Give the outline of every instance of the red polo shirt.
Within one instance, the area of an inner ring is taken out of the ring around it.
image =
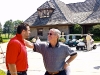
[[[23,71],[27,70],[28,66],[27,55],[27,53],[24,41],[22,38],[23,37],[19,34],[16,34],[16,36],[10,40],[10,41],[7,46],[6,57],[6,66],[9,71],[8,64],[16,64],[17,71]]]

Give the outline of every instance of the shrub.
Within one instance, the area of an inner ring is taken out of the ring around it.
[[[1,36],[0,38],[0,42],[3,42],[3,40]]]
[[[82,30],[82,28],[79,24],[75,24],[77,25],[74,25],[73,30],[74,28],[73,33],[76,34],[81,34]]]
[[[60,39],[59,37],[59,41],[64,43],[65,42],[65,38],[61,37]]]
[[[96,41],[100,41],[100,37],[98,36],[96,36],[92,38]]]
[[[90,32],[96,36],[98,36],[99,35],[100,37],[100,25],[96,25],[92,27],[90,31]]]

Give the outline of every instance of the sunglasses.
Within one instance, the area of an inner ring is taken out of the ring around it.
[[[54,35],[52,33],[48,33],[48,35],[51,35],[49,36]]]

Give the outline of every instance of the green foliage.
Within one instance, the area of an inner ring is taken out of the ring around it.
[[[11,39],[5,38],[3,38],[3,43],[5,43],[9,41]]]
[[[62,38],[59,38],[59,41],[64,43],[65,42],[65,38],[64,37],[60,37]]]
[[[3,32],[4,34],[8,33],[8,39],[10,34],[15,34],[16,33],[16,29],[19,24],[23,22],[24,21],[17,20],[15,21],[10,20],[6,21],[3,28]]]
[[[90,32],[94,34],[95,35],[100,36],[100,25],[99,24],[92,27]]]
[[[73,26],[73,34],[81,34],[82,30],[82,27],[78,24],[77,24]]]
[[[2,39],[2,43],[8,42],[10,39],[11,38],[14,36],[16,36],[11,34],[8,39],[8,34],[1,34]]]
[[[100,36],[96,36],[92,38],[95,40],[96,41],[100,41]]]
[[[24,21],[18,20],[17,20],[13,22],[14,26],[16,26],[16,27],[21,23]]]
[[[0,75],[6,75],[5,71],[4,71],[0,69]]]
[[[8,33],[8,37],[9,39],[9,35],[14,31],[14,26],[12,20],[9,20],[5,22],[3,30],[3,33]]]
[[[3,40],[1,36],[0,38],[0,42],[3,42]]]
[[[16,30],[17,26],[23,22],[24,21],[17,20],[13,22],[14,26],[14,34],[16,34]]]
[[[7,20],[3,26],[3,29],[1,23],[0,24],[0,37],[2,37],[2,41],[0,38],[0,42],[8,42],[11,37],[14,37],[12,36],[16,33],[16,29],[19,24],[23,22],[24,21],[18,20],[15,21],[9,20],[8,21]]]
[[[14,29],[14,28],[12,20],[9,20],[5,22],[3,30],[3,33],[11,33]]]
[[[0,22],[0,36],[1,38],[2,30],[2,26]]]
[[[100,24],[98,24],[96,25],[92,27],[91,26],[90,33],[92,33],[94,35],[93,38],[95,41],[100,41]]]

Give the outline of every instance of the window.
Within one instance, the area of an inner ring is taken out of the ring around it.
[[[69,28],[69,34],[72,34],[73,32],[73,27],[71,25]]]
[[[47,17],[51,16],[50,15],[50,13],[48,9],[47,11]]]
[[[41,19],[42,18],[51,17],[49,16],[53,13],[53,9],[37,9],[38,13],[38,15]]]
[[[37,31],[37,35],[39,36],[43,36],[43,28],[38,28]]]
[[[42,17],[42,11],[38,11],[38,14],[41,19]]]
[[[42,16],[45,17],[47,17],[47,11],[45,10],[43,10]]]

